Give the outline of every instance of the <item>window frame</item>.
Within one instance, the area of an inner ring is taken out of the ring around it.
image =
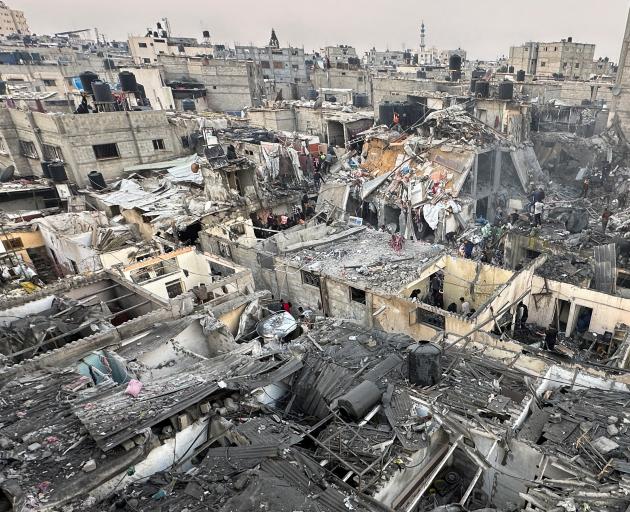
[[[166,146],[163,138],[158,138],[160,139],[153,139],[152,142],[154,151],[164,151],[166,150]]]
[[[117,143],[104,143],[102,144],[96,144],[92,145],[93,152],[96,160],[107,160],[121,158],[120,152]],[[97,148],[102,148],[108,146],[110,149],[114,147],[116,154],[115,156],[99,156],[97,152]]]
[[[303,284],[316,288],[321,289],[321,277],[315,273],[304,270],[301,270],[301,279]]]

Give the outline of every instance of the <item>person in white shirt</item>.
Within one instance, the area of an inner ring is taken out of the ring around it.
[[[460,314],[464,316],[468,315],[470,312],[470,303],[463,298],[465,297],[460,297]]]
[[[534,222],[535,226],[541,226],[542,222],[542,216],[544,205],[542,202],[538,201],[534,204]]]

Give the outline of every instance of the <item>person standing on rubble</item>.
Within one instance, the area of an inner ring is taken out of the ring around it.
[[[606,207],[603,212],[602,215],[601,219],[602,223],[602,230],[605,234],[609,219],[612,214],[612,212]]]
[[[541,344],[542,345],[542,349],[550,351],[554,351],[557,340],[558,333],[557,329],[550,326],[545,331],[545,335],[544,339]]]
[[[322,182],[326,183],[322,175],[319,171],[315,171],[313,175],[313,176],[315,187],[318,191],[319,190]]]
[[[538,227],[541,226],[542,222],[542,215],[544,207],[544,203],[541,201],[536,201],[534,204],[534,225]]]
[[[587,198],[589,190],[590,184],[590,180],[588,176],[584,178],[582,186],[582,198]]]

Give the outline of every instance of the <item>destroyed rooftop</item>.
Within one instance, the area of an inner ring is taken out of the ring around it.
[[[292,266],[305,271],[319,273],[340,280],[346,281],[361,288],[378,290],[388,294],[395,294],[402,288],[418,279],[422,268],[433,258],[442,253],[442,248],[425,242],[408,240],[404,242],[403,249],[398,253],[390,246],[391,234],[364,228],[353,228],[347,232],[343,230],[336,235],[330,235],[327,242],[311,248],[292,250],[291,245],[287,249],[288,253],[283,259]]]

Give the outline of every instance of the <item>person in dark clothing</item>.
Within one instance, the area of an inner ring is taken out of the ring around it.
[[[516,324],[517,328],[523,328],[528,318],[528,307],[521,302],[518,303],[516,314]]]
[[[582,186],[582,196],[580,197],[587,198],[589,190],[590,184],[590,180],[587,176],[586,178],[584,178]]]
[[[291,309],[292,307],[291,303],[282,299],[280,301],[281,309],[286,312],[289,313],[291,313]]]
[[[453,313],[457,313],[457,307],[456,303],[452,302],[454,303],[449,304],[447,311]]]
[[[612,214],[612,212],[608,210],[607,206],[602,214],[602,231],[605,233],[609,220],[609,219]]]
[[[464,243],[464,254],[465,258],[470,259],[472,258],[473,248],[474,250],[474,245],[472,241],[468,240],[467,239]]]
[[[608,180],[610,174],[611,166],[610,162],[606,161],[605,161],[602,166],[602,181],[605,182]]]
[[[322,175],[319,171],[315,171],[313,177],[315,186],[318,191],[320,187],[322,182],[326,183]]]
[[[545,198],[545,193],[542,187],[539,187],[538,189],[534,191],[533,195],[534,203],[539,202],[543,202]]]
[[[238,158],[236,152],[234,145],[230,144],[229,144],[227,148],[227,159],[230,160],[234,160]]]
[[[557,340],[558,330],[552,327],[550,327],[545,330],[545,337],[542,346],[543,350],[554,351]]]
[[[91,108],[88,104],[87,99],[88,98],[84,95],[82,98],[81,102],[77,109],[75,111],[76,114],[85,114],[90,113],[92,109]]]
[[[309,202],[309,198],[307,194],[308,193],[304,193],[301,199],[301,202],[302,212],[305,212],[306,210],[307,205]]]

